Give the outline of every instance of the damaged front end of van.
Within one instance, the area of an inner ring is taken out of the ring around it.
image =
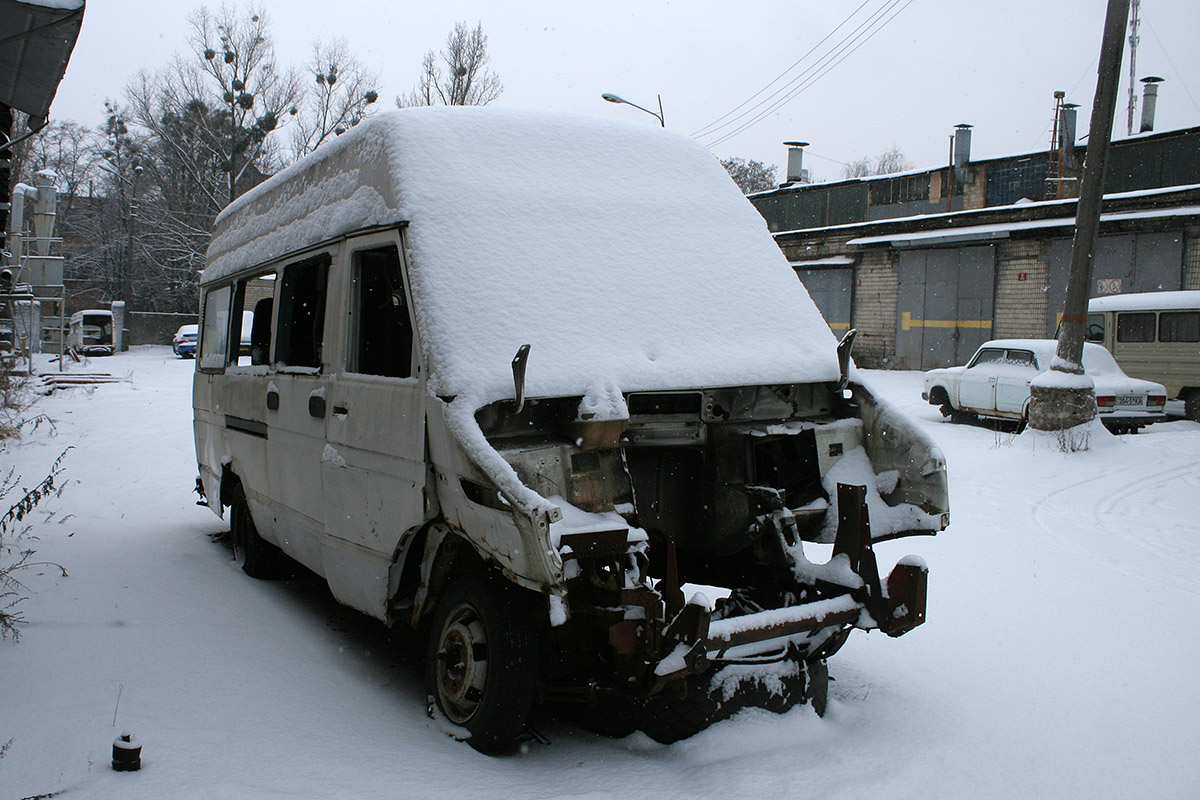
[[[585,726],[617,736],[640,729],[663,743],[684,738],[748,705],[780,712],[805,701],[824,714],[829,679],[826,664],[855,628],[899,636],[924,622],[927,572],[923,559],[909,555],[882,575],[872,546],[883,540],[941,532],[949,523],[945,467],[940,451],[906,419],[844,376],[838,383],[767,385],[623,393],[617,387],[598,385],[583,396],[523,399],[498,401],[463,415],[457,400],[442,408],[452,448],[434,445],[441,511],[450,533],[458,535],[524,595],[540,595],[544,627],[528,636],[540,699],[555,702]],[[435,623],[431,643],[433,697],[452,722],[470,726],[487,690],[487,669],[497,670],[485,618],[461,624]]]

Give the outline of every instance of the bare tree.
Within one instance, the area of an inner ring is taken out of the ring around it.
[[[345,41],[340,39],[327,43],[315,43],[307,70],[315,79],[315,88],[311,86],[296,118],[291,138],[293,155],[299,157],[313,151],[331,136],[340,135],[366,118],[371,112],[378,96],[379,75],[366,71],[358,60],[351,54]]]
[[[773,189],[777,187],[777,167],[773,165],[768,166],[759,161],[734,157],[720,160],[722,165],[741,190],[746,194]]]
[[[897,146],[893,146],[877,157],[864,156],[843,166],[842,174],[843,178],[854,178],[897,173],[910,169],[911,165]]]
[[[481,106],[489,103],[501,94],[503,87],[497,75],[486,68],[489,58],[487,52],[487,36],[483,33],[481,22],[472,30],[463,22],[457,22],[440,55],[431,50],[424,57],[419,84],[406,96],[398,96],[395,103],[402,108],[407,107],[440,105]]]
[[[13,182],[30,182],[30,177],[39,171],[49,169],[54,171],[58,177],[59,203],[57,210],[58,224],[62,226],[70,215],[72,204],[88,181],[94,178],[96,145],[95,136],[90,129],[72,121],[67,120],[51,122],[37,134],[18,146],[19,152],[14,159]]]
[[[218,101],[206,103],[211,108],[220,108],[228,113],[227,137],[221,142],[228,166],[228,201],[232,201],[238,194],[238,183],[257,157],[267,136],[276,129],[284,115],[296,115],[301,91],[298,74],[294,70],[280,71],[276,65],[274,48],[265,11],[260,8],[251,8],[248,17],[239,16],[235,10],[223,6],[216,14],[201,6],[189,19],[192,29],[188,42],[198,55],[201,70],[216,86]]]
[[[876,174],[892,174],[902,172],[912,168],[911,164],[896,145],[894,145],[879,156],[876,161]]]

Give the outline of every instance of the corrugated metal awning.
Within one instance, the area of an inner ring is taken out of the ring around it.
[[[0,102],[31,115],[31,128],[39,127],[38,121],[47,119],[51,105],[79,33],[84,10],[84,0],[0,0]]]
[[[1007,239],[1012,232],[1061,228],[1072,229],[1076,221],[1072,216],[1048,219],[1027,220],[924,231],[891,234],[863,237],[849,240],[846,245],[857,246],[888,244],[896,248],[927,246]],[[1181,207],[1105,213],[1101,215],[1101,223],[1172,217],[1200,216],[1200,206],[1183,206]]]
[[[807,260],[789,261],[790,265],[794,269],[824,268],[835,267],[848,267],[853,265],[856,259],[852,256],[830,256],[829,257]]]

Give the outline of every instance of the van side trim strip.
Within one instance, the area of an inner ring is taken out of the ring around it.
[[[229,415],[225,415],[225,427],[230,430],[238,431],[246,434],[264,439],[268,439],[268,431],[266,423],[258,421],[245,419]]]

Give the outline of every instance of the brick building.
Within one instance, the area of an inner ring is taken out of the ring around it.
[[[1073,235],[1077,188],[1085,147],[1075,147],[975,161],[969,159],[969,127],[959,126],[957,164],[935,169],[818,184],[793,183],[750,197],[835,332],[857,327],[856,359],[861,365],[924,369],[962,363],[982,341],[995,337],[1052,337],[1063,305]],[[1200,128],[1138,135],[1112,143],[1091,295],[1179,289],[1200,289]]]

